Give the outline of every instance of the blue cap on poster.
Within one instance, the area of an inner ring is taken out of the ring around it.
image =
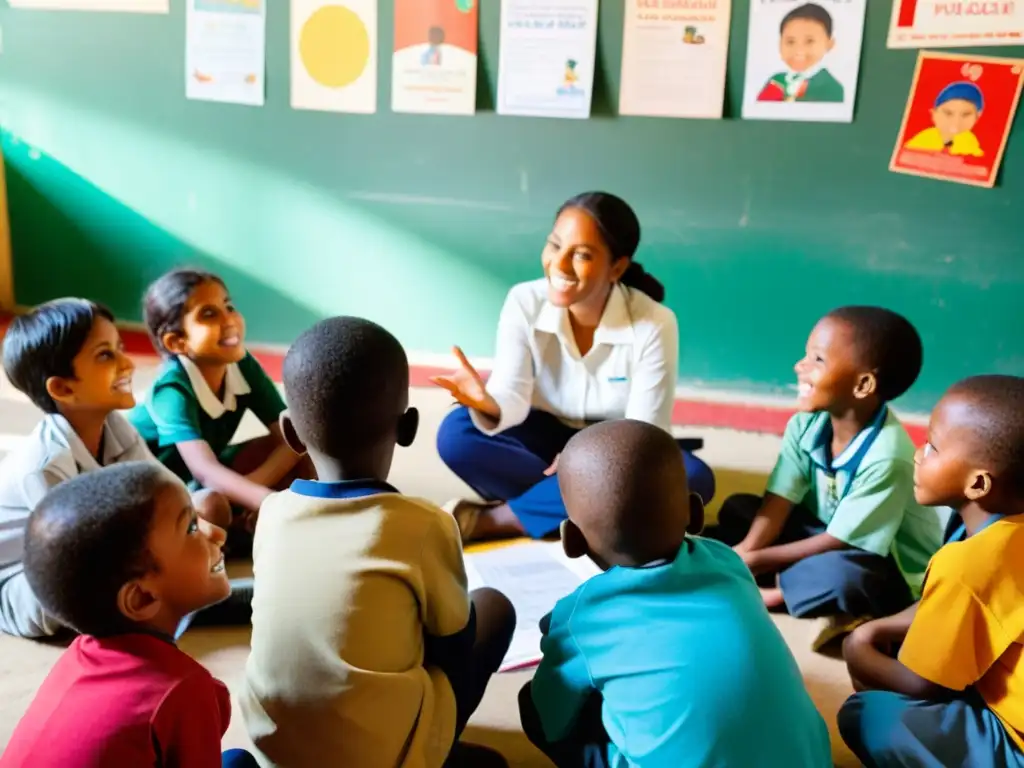
[[[958,81],[950,84],[943,89],[936,99],[934,106],[937,108],[946,103],[952,100],[962,100],[973,104],[979,113],[983,111],[984,107],[984,98],[981,90],[976,84],[965,81]]]
[[[464,13],[468,13],[472,11],[474,7],[475,0],[456,0],[456,5],[459,11]]]

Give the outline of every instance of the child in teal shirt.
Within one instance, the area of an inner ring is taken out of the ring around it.
[[[797,665],[761,601],[757,587],[740,558],[724,544],[696,536],[703,524],[703,506],[698,495],[689,493],[682,457],[670,433],[636,420],[608,421],[585,429],[570,440],[559,459],[559,482],[569,518],[562,526],[562,543],[569,557],[589,556],[603,571],[558,603],[541,625],[543,658],[534,678],[520,693],[520,711],[526,735],[559,766],[682,768],[706,766],[757,766],[761,768],[828,768],[832,763],[828,732],[805,689]]]
[[[250,531],[262,501],[277,488],[285,487],[296,474],[308,474],[299,458],[283,441],[278,420],[286,405],[275,385],[245,347],[245,322],[230,297],[223,281],[214,274],[183,268],[164,275],[147,289],[144,304],[145,320],[154,343],[166,360],[146,399],[128,414],[156,457],[189,485],[219,491],[241,510],[228,540],[233,555],[244,554],[252,540],[239,523],[244,517]],[[231,445],[246,410],[251,410],[271,434],[240,445]]]

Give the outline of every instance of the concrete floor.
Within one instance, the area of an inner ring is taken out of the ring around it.
[[[405,493],[422,496],[440,503],[469,492],[443,465],[434,450],[433,436],[449,404],[448,396],[436,390],[415,389],[410,400],[421,412],[420,438],[411,449],[398,449],[392,476],[393,483]],[[777,437],[714,429],[684,431],[687,435],[704,437],[706,445],[701,455],[715,470],[718,478],[718,500],[739,491],[760,492],[780,445]],[[542,768],[550,763],[527,742],[519,728],[516,694],[530,676],[529,670],[498,675],[492,682],[484,701],[471,723],[465,739],[494,746],[504,754],[511,766]],[[839,739],[835,726],[836,710],[852,691],[842,661],[812,653],[809,647],[820,625],[782,616],[775,618],[802,669],[809,692],[831,729],[835,762],[840,766],[859,765]],[[15,725],[62,648],[0,635],[0,747],[5,746]],[[233,688],[238,682],[249,650],[247,630],[195,630],[183,636],[180,645]],[[9,450],[21,436],[30,431],[38,419],[36,410],[4,380],[0,385],[0,454]],[[246,746],[247,739],[240,717],[236,717],[225,739],[225,747]],[[152,377],[152,367],[142,366],[136,376],[136,388],[143,392]],[[707,637],[709,654],[714,652],[714,637]]]

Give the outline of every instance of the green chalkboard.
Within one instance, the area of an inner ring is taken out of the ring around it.
[[[380,113],[369,116],[299,112],[289,109],[288,2],[269,3],[267,105],[261,109],[184,100],[184,8],[174,0],[169,17],[1,10],[0,113],[7,162],[17,300],[24,305],[71,292],[102,299],[127,319],[138,318],[138,297],[147,281],[171,265],[192,261],[223,273],[249,320],[251,338],[285,343],[312,320],[330,313],[360,313],[389,325],[412,351],[444,352],[455,342],[477,355],[490,355],[500,302],[510,283],[539,275],[539,255],[555,205],[572,193],[600,186],[632,201],[645,227],[641,258],[664,282],[682,328],[681,376],[692,385],[785,393],[810,326],[829,307],[851,302],[884,304],[907,314],[919,326],[926,343],[926,371],[902,405],[927,409],[954,379],[985,370],[1024,374],[1023,294],[1024,274],[1019,222],[1024,206],[1024,130],[1011,137],[999,186],[991,191],[890,174],[887,169],[917,53],[885,49],[890,2],[870,2],[856,116],[853,125],[750,122],[738,119],[749,3],[735,2],[724,121],[691,121],[616,117],[623,0],[602,1],[593,118],[587,121],[510,118],[495,115],[499,0],[481,2],[481,58],[477,116],[457,118],[390,114],[390,59],[379,59]],[[380,0],[380,42],[386,53],[392,33],[392,2]],[[1024,57],[1024,48],[983,51]]]

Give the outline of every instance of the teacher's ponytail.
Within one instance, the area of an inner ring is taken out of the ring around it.
[[[558,215],[567,209],[574,208],[584,211],[594,220],[613,258],[628,258],[631,262],[620,280],[624,285],[639,290],[658,302],[664,301],[665,291],[663,285],[633,259],[641,239],[641,229],[639,221],[631,206],[621,198],[606,192],[587,192],[571,198],[560,207]]]
[[[624,285],[634,288],[644,293],[657,302],[662,303],[665,297],[665,290],[663,284],[653,276],[648,273],[639,262],[632,260],[620,280]]]

